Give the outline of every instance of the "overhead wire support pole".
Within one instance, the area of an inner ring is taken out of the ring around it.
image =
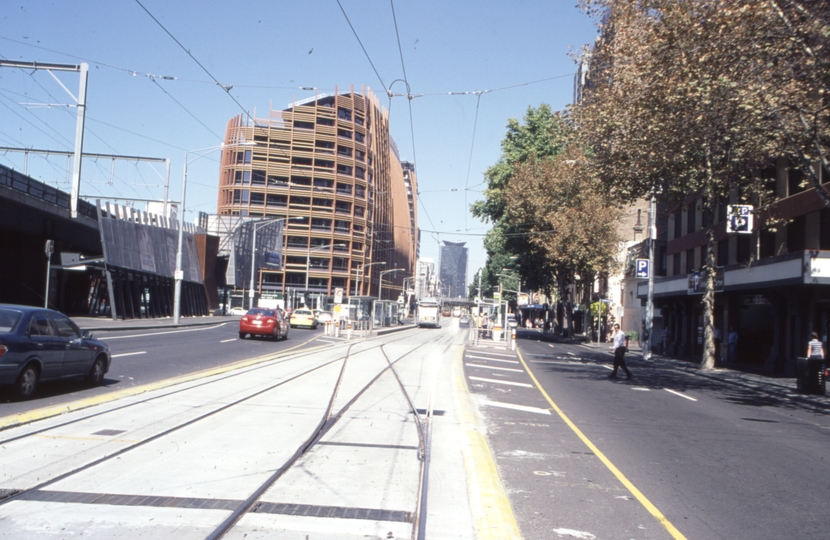
[[[79,94],[76,99],[64,86],[64,90],[77,102],[77,114],[75,144],[70,209],[72,218],[77,218],[78,214],[77,210],[80,191],[81,163],[85,120],[86,102],[86,94],[88,79],[88,64],[84,62],[78,65],[31,62],[7,60],[0,60],[0,67],[10,67],[52,71],[69,71],[80,72]],[[64,85],[58,81],[62,87]]]

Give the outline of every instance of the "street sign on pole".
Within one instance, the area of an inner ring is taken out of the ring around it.
[[[728,205],[727,233],[751,234],[753,226],[753,206],[749,205]]]
[[[650,274],[650,268],[649,259],[635,259],[635,270],[636,278],[641,279],[648,279]]]
[[[334,303],[337,304],[341,304],[343,300],[343,288],[335,288],[334,295]]]

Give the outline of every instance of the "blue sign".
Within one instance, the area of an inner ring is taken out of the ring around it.
[[[636,278],[645,279],[649,278],[650,272],[649,263],[649,259],[635,259],[635,272]]]

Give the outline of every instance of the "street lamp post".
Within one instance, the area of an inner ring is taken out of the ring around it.
[[[506,292],[513,292],[517,294],[517,303],[518,301],[518,297],[521,293],[521,278],[522,277],[510,274],[505,274],[497,273],[496,276],[506,277],[515,279],[519,282],[518,290],[514,291],[505,289]],[[507,318],[506,320],[507,313],[506,302],[504,302],[505,308],[503,311],[503,326],[506,332]],[[502,270],[510,271],[511,270],[506,268]],[[500,299],[500,303],[504,299]]]
[[[229,145],[222,144],[222,145],[190,151],[185,151],[184,158],[182,187],[181,206],[179,217],[179,226],[177,243],[176,266],[174,276],[174,324],[178,324],[180,319],[181,305],[181,283],[183,279],[182,261],[183,232],[185,220],[186,187],[187,183],[188,155],[189,153],[202,152],[191,161],[197,160],[216,150],[219,150],[229,146],[253,146],[257,144],[253,141]]]
[[[382,295],[383,280],[383,276],[386,274],[393,273],[404,270],[403,268],[396,268],[389,270],[380,272],[379,297],[378,295],[379,300],[383,300]]]
[[[382,261],[381,262],[367,263],[362,265],[358,267],[357,277],[355,283],[355,291],[354,295],[357,296],[358,294],[358,284],[360,280],[361,270],[367,267],[377,265],[384,265],[387,263]]]

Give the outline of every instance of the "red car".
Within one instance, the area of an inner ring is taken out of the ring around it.
[[[263,308],[256,307],[251,309],[241,318],[239,326],[239,338],[244,340],[249,333],[252,337],[256,335],[272,337],[277,340],[286,339],[288,335],[289,325],[278,309]]]

